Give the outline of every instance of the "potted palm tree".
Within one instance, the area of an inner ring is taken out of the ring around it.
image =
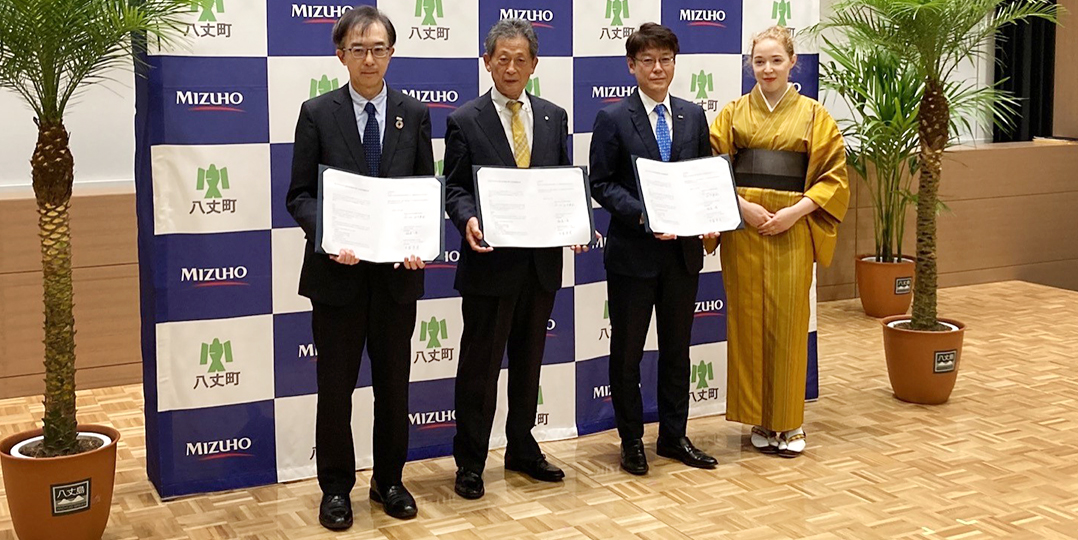
[[[925,82],[914,66],[884,48],[863,46],[853,43],[838,43],[823,37],[823,52],[831,59],[821,64],[821,85],[843,100],[851,112],[851,117],[838,120],[845,138],[848,164],[864,182],[871,202],[874,230],[874,251],[870,254],[859,254],[855,261],[858,290],[864,311],[870,316],[882,318],[907,313],[913,297],[914,259],[903,252],[907,210],[918,197],[910,188],[912,178],[917,174],[919,147],[919,107],[924,94]],[[993,122],[1004,129],[1012,128],[1017,109],[1017,101],[994,86],[979,86],[970,82],[946,81],[945,94],[951,106],[949,145],[958,143],[962,133],[972,133],[974,124],[985,125]]]
[[[74,327],[69,210],[74,170],[64,118],[65,110],[79,90],[102,79],[109,69],[132,65],[134,44],[148,38],[167,43],[182,30],[179,17],[191,8],[191,0],[0,0],[0,87],[18,93],[34,112],[39,134],[31,160],[32,182],[37,204],[44,290],[45,382],[43,429],[9,435],[0,444],[0,459],[13,528],[20,539],[100,539],[105,528],[110,510],[119,432],[108,426],[78,424],[76,419]]]
[[[883,319],[885,350],[892,388],[899,399],[917,403],[934,404],[946,402],[953,388],[960,360],[965,325],[959,321],[937,317],[937,283],[936,222],[943,153],[950,139],[952,106],[945,89],[960,63],[979,56],[983,44],[995,36],[1001,27],[1035,18],[1057,22],[1061,9],[1050,0],[841,0],[835,7],[835,12],[819,29],[834,29],[855,45],[886,50],[914,70],[925,85],[917,112],[919,152],[917,158],[918,191],[916,201],[916,265],[912,316],[900,315]]]

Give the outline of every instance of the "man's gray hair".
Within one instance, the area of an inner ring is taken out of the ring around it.
[[[535,32],[530,22],[520,18],[509,18],[500,20],[492,26],[486,37],[484,44],[485,53],[492,56],[499,39],[512,39],[518,37],[525,37],[529,43],[529,47],[532,58],[537,57],[539,43]]]

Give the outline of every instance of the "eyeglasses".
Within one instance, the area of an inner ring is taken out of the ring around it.
[[[343,49],[349,52],[354,59],[361,60],[365,59],[369,51],[375,58],[385,58],[389,56],[391,48],[380,45],[370,48],[359,46]]]
[[[670,67],[674,62],[674,57],[669,56],[657,59],[649,57],[641,58],[634,58],[634,61],[649,69],[653,67],[657,61],[663,67]]]
[[[521,57],[513,59],[506,57],[499,57],[493,62],[497,65],[501,67],[508,67],[511,63],[518,67],[526,66],[531,60]]]

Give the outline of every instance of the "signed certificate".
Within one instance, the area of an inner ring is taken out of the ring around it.
[[[380,263],[397,263],[414,254],[425,261],[435,260],[444,253],[444,183],[437,177],[385,178],[363,176],[323,166],[320,171],[319,194],[319,219],[317,244],[324,253],[337,255],[343,249],[351,249],[361,261]]]
[[[587,245],[594,241],[594,226],[588,180],[584,170],[578,167],[560,167],[523,169],[515,168],[476,166],[474,170],[475,190],[480,223],[485,242],[492,247],[515,247],[538,248]]]
[[[698,236],[706,233],[732,231],[742,227],[742,219],[730,163],[725,156],[715,156],[675,162],[661,162],[638,157],[634,161],[640,194],[645,210],[645,222],[648,230],[657,233],[674,234],[680,236]]]

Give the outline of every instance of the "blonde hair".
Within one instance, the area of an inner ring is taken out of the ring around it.
[[[790,58],[795,57],[794,39],[793,34],[788,28],[780,26],[773,26],[753,36],[752,41],[752,48],[750,52],[750,56],[754,54],[755,46],[760,42],[766,39],[772,39],[778,42],[785,50]]]

